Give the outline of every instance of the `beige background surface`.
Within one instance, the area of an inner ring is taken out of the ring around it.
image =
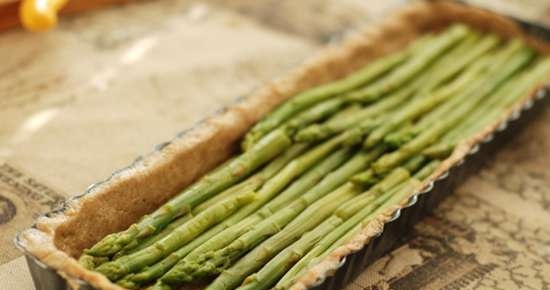
[[[166,0],[146,1],[68,18],[54,31],[44,34],[30,34],[16,29],[0,35],[0,203],[0,289],[33,290],[24,260],[10,242],[17,231],[31,224],[35,216],[51,209],[65,197],[84,191],[88,185],[108,177],[113,170],[124,166],[162,142],[262,83],[297,65],[327,42],[335,41],[353,28],[381,17],[404,1],[392,0],[379,5],[372,1],[349,0],[259,1],[201,1]],[[550,160],[549,112],[497,158],[492,165],[466,184],[431,217],[418,226],[408,243],[373,266],[348,288],[386,289],[494,289],[495,285],[502,289],[550,289],[550,233],[548,225],[550,218],[550,172],[545,166]],[[530,17],[543,18],[548,9],[527,10]],[[541,5],[546,1],[530,1],[528,6]]]

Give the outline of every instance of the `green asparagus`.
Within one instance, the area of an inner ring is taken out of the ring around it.
[[[279,210],[288,204],[290,200],[298,197],[298,195],[314,185],[323,177],[350,157],[352,150],[348,149],[341,149],[330,156],[318,165],[314,167],[285,190],[266,204],[252,216],[250,216],[238,223],[233,216],[223,223],[215,227],[199,237],[189,244],[174,252],[163,260],[145,269],[139,273],[129,275],[117,283],[127,288],[135,288],[163,275],[165,273],[180,260],[189,254],[189,259],[193,260],[198,258],[200,253],[217,249],[216,246],[224,246],[223,241],[230,241],[232,236],[240,236],[243,231],[267,216],[271,213]],[[190,254],[193,250],[194,254]]]
[[[385,120],[384,124],[372,132],[364,142],[364,147],[369,148],[377,144],[387,136],[391,132],[400,126],[404,123],[411,122],[423,114],[430,111],[435,107],[444,102],[466,88],[483,73],[486,66],[483,65],[479,66],[475,66],[471,69],[449,84],[433,92],[429,93],[426,97],[416,99],[409,103],[403,108],[393,114]]]
[[[286,248],[280,253],[272,259],[258,272],[249,276],[244,280],[243,285],[238,288],[240,290],[262,290],[267,289],[276,283],[286,269],[288,269],[298,260],[302,257],[321,239],[339,226],[344,221],[336,216],[332,216],[326,220],[314,229],[306,233],[297,241],[290,246]]]
[[[259,267],[285,247],[300,237],[303,232],[311,229],[321,222],[333,212],[341,201],[346,201],[360,192],[352,183],[347,183],[337,189],[314,203],[310,206],[281,231],[260,244],[239,260],[228,269],[224,271],[206,288],[210,290],[219,289],[230,289],[238,285],[246,276]],[[172,285],[178,285],[182,283],[180,273],[178,273],[177,268],[174,268],[159,279],[163,282]],[[202,265],[195,271],[194,275],[201,277],[214,273],[219,272],[218,266],[207,263]]]
[[[292,132],[302,128],[312,123],[323,119],[337,112],[348,103],[346,99],[342,98],[333,98],[320,103],[300,113],[295,117],[289,120],[286,125],[288,129],[292,130]]]
[[[294,139],[300,142],[312,142],[324,139],[342,132],[349,129],[359,121],[366,119],[371,119],[388,112],[404,102],[412,95],[413,91],[411,88],[404,88],[397,91],[379,102],[360,110],[341,116],[336,116],[328,120],[324,123],[311,125],[297,132]]]
[[[98,266],[104,263],[109,261],[108,257],[97,257],[85,254],[82,254],[79,259],[78,262],[85,268],[89,270],[93,270],[94,269]]]
[[[384,152],[384,148],[380,147],[368,153],[359,153],[338,169],[331,173],[321,180],[321,182],[309,190],[306,194],[309,199],[323,196],[342,184],[351,176],[364,168]],[[193,279],[192,275],[198,267],[200,267],[202,260],[200,255],[196,255],[192,256],[191,254],[174,267],[173,271],[180,273],[178,274],[183,283],[184,282]],[[261,216],[268,216],[266,213],[274,212],[282,207],[276,205],[282,204],[276,198],[257,213]],[[221,248],[226,245],[223,244],[218,247],[211,246],[207,248],[209,250],[216,250]],[[295,191],[294,195],[297,199],[300,192],[305,192],[304,188],[300,188],[299,191]],[[239,230],[244,228],[243,232],[247,230],[246,228],[240,226]],[[225,241],[230,240],[232,242],[233,238],[225,239]],[[202,252],[206,252],[205,246],[202,251]],[[218,246],[220,241],[215,241]],[[256,222],[261,221],[258,218]]]
[[[386,210],[391,206],[402,201],[405,196],[409,196],[413,191],[419,187],[420,181],[425,179],[439,166],[440,161],[434,160],[421,168],[412,178],[386,192],[378,197],[371,203],[367,206],[363,208],[351,218],[347,220],[334,231],[327,235],[282,277],[274,288],[276,290],[280,290],[289,289],[291,285],[295,282],[296,278],[302,275],[308,266],[322,259],[356,235],[370,220]]]
[[[324,222],[318,226],[311,232],[322,232],[315,240],[306,234],[299,240],[284,250],[268,263],[257,273],[246,278],[243,284],[239,289],[256,290],[262,290],[271,286],[276,283],[278,279],[312,248],[318,240],[327,241],[327,235],[332,237],[332,233],[325,233],[323,230],[327,223],[336,224],[336,229],[341,231],[345,223],[348,228],[350,223],[356,224],[358,218],[362,218],[361,213],[367,208],[373,207],[380,198],[380,196],[385,196],[393,191],[395,187],[399,187],[402,182],[409,178],[409,171],[400,168],[395,170],[374,187],[344,203],[336,209],[333,215]],[[333,240],[333,237],[328,238]]]
[[[443,136],[440,142],[425,149],[426,154],[433,156],[446,152],[451,151],[459,140],[467,138],[487,125],[492,121],[496,120],[500,114],[526,93],[536,84],[544,80],[550,73],[550,60],[546,59],[538,63],[531,69],[502,86],[489,97],[488,100],[462,123],[458,126]]]
[[[242,147],[247,150],[264,136],[287,120],[295,114],[311,106],[337,95],[344,93],[367,83],[375,79],[394,67],[400,64],[407,58],[409,51],[405,51],[384,57],[366,66],[362,69],[340,80],[313,88],[297,95],[277,108],[265,118],[256,124],[246,136]]]
[[[277,170],[284,164],[281,164],[284,158],[277,158],[269,168],[250,177],[246,180],[230,188],[202,203],[191,211],[190,213],[178,218],[173,221],[160,232],[158,234],[141,239],[136,239],[122,248],[122,249],[113,256],[113,259],[135,252],[151,245],[169,234],[176,228],[182,225],[191,219],[195,215],[203,211],[213,205],[230,196],[234,196],[243,192],[253,192],[264,182],[267,176],[265,175],[270,171]],[[299,150],[306,149],[304,148],[300,148]],[[292,156],[293,154],[286,154]]]
[[[425,48],[420,53],[416,54],[412,60],[399,67],[390,73],[392,74],[381,81],[357,91],[351,92],[349,95],[351,99],[361,102],[372,102],[377,100],[384,95],[397,89],[406,83],[438,57],[453,45],[468,35],[469,29],[463,25],[454,25],[435,39],[427,44]]]
[[[436,63],[436,68],[423,83],[419,85],[422,88],[418,94],[426,94],[447,81],[475,61],[480,57],[496,47],[500,42],[500,38],[495,35],[490,35],[483,37],[479,42],[476,34],[475,34],[470,39],[466,40],[460,45],[456,47],[456,51],[452,51],[445,55],[441,60]]]
[[[428,146],[434,143],[441,135],[461,121],[474,109],[481,99],[489,94],[510,77],[529,62],[533,56],[533,51],[524,47],[521,43],[513,42],[503,52],[499,57],[503,62],[492,67],[490,80],[486,82],[474,87],[465,94],[467,100],[445,116],[447,117],[434,125],[404,145],[398,150],[387,154],[381,157],[373,166],[376,172],[381,173],[389,170],[404,160],[421,151]]]
[[[183,284],[213,278],[205,290],[286,290],[311,268],[344,244],[348,243],[374,219],[389,214],[414,193],[452,152],[456,146],[500,121],[537,84],[550,76],[550,59],[546,57],[535,58],[535,52],[518,39],[507,40],[457,24],[413,42],[400,52],[390,54],[339,80],[303,92],[283,103],[249,131],[242,144],[244,153],[236,155],[184,190],[155,211],[123,231],[111,234],[89,249],[85,249],[78,262],[84,267],[98,272],[126,289],[174,290]]]
[[[282,229],[313,202],[321,198],[315,190],[302,196],[287,207],[281,210],[267,219],[256,225],[250,230],[226,247],[214,254],[214,256],[206,262],[213,264],[213,269],[223,265],[227,265],[227,260],[232,261],[234,260],[242,254],[265,239],[277,233]]]
[[[378,142],[385,133],[388,133],[384,138],[384,142],[393,148],[398,148],[412,139],[435,122],[444,117],[449,108],[453,108],[459,105],[464,98],[463,92],[474,84],[484,82],[488,71],[495,60],[494,56],[489,54],[485,56],[480,57],[477,62],[466,68],[462,74],[445,86],[431,92],[422,91],[418,93],[426,94],[428,99],[431,98],[439,99],[435,95],[440,94],[443,99],[444,103],[425,114],[418,122],[411,126],[401,126],[399,130],[390,133],[387,130],[399,125],[399,120],[393,120],[391,116],[388,124],[383,128],[379,129],[378,135],[369,136],[371,140],[365,142],[367,147]],[[412,105],[405,109],[400,118],[410,123],[410,119],[418,117],[413,113],[422,102],[428,102],[425,106],[429,106],[429,101],[421,100],[418,96],[413,99],[417,105]]]
[[[324,197],[309,207],[281,231],[261,244],[240,260],[232,267],[221,274],[208,288],[213,289],[226,289],[227,286],[233,287],[241,281],[250,273],[255,270],[281,250],[299,238],[304,231],[307,231],[314,227],[324,220],[327,216],[335,212],[341,216],[345,217],[351,214],[350,210],[340,210],[337,200],[343,202],[360,193],[361,189],[356,187],[351,183],[347,183],[332,193]],[[408,173],[403,173],[396,169],[395,174],[391,174],[380,183],[379,187],[372,188],[369,192],[371,194],[379,194],[379,192],[400,182]],[[168,283],[173,283],[168,274],[162,281]],[[360,207],[354,207],[356,211]]]
[[[113,261],[102,264],[96,270],[112,280],[116,280],[129,273],[134,272],[161,259],[193,239],[205,230],[221,221],[241,206],[251,202],[255,198],[255,193],[248,192],[237,196],[228,198],[202,212],[175,230],[165,237],[148,247],[129,255],[121,257]]]
[[[143,238],[151,235],[159,231],[172,221],[175,217],[183,215],[202,202],[215,195],[239,181],[270,160],[288,148],[292,143],[289,137],[283,131],[274,131],[248,151],[232,161],[223,168],[204,177],[200,180],[166,203],[150,215],[144,217],[138,223],[133,225],[125,231],[108,235],[90,249],[85,251],[86,254],[97,256],[109,256],[114,254],[136,238]]]
[[[366,192],[361,194],[354,198],[344,203],[336,210],[334,214],[339,217],[345,220],[352,216],[362,208],[366,206],[370,203],[377,197],[382,194],[389,191],[396,186],[400,184],[406,180],[410,178],[410,173],[408,170],[401,168],[396,168],[394,170]]]
[[[398,90],[382,100],[360,111],[330,119],[326,122],[321,124],[313,124],[299,131],[294,137],[297,141],[304,142],[310,142],[320,140],[350,128],[360,120],[377,117],[402,104],[414,93],[419,94],[427,94],[435,87],[462,69],[492,48],[498,43],[498,39],[492,35],[483,39],[480,44],[469,42],[464,45],[460,45],[454,50],[426,70],[426,74],[419,76],[421,77],[408,86]],[[469,76],[454,84],[457,86],[465,86],[473,77]],[[443,90],[442,94],[451,94],[454,89]],[[478,39],[473,36],[473,40]]]

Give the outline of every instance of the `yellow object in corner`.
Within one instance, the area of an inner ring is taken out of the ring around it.
[[[22,23],[25,28],[31,31],[44,31],[56,26],[58,16],[57,15],[60,9],[66,4],[68,0],[22,0],[19,8],[20,18]]]

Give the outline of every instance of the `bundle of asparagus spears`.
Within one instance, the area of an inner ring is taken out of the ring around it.
[[[494,122],[532,88],[550,75],[550,59],[541,57],[519,40],[505,40],[495,35],[481,33],[459,23],[441,32],[424,36],[400,51],[378,59],[342,79],[302,92],[281,105],[252,128],[245,138],[242,152],[184,190],[161,207],[121,232],[110,234],[80,256],[80,263],[128,289],[175,289],[182,285],[196,281],[208,281],[207,290],[238,290],[288,289],[305,271],[351,239],[372,220],[409,197],[452,152],[455,146]]]

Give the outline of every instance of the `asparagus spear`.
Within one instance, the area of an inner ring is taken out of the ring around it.
[[[287,203],[295,198],[300,194],[313,186],[323,177],[350,157],[352,149],[341,149],[336,152],[314,167],[292,184],[280,194],[266,204],[257,212],[252,216],[247,217],[244,221],[239,223],[234,227],[229,227],[237,223],[233,216],[227,221],[218,225],[191,242],[185,246],[174,252],[161,261],[151,266],[144,269],[139,273],[135,274],[131,274],[122,280],[117,282],[121,286],[132,289],[151,281],[161,276],[165,273],[180,260],[188,255],[191,260],[198,258],[198,254],[215,249],[214,245],[223,245],[222,241],[231,241],[233,236],[239,236],[241,232],[257,222],[271,213],[277,211],[287,205]],[[193,250],[194,255],[190,254]],[[232,230],[235,234],[231,234]]]
[[[327,234],[342,222],[342,220],[335,217],[331,217],[313,230],[307,233],[295,243],[296,245],[291,249],[286,249],[266,266],[275,267],[280,267],[282,263],[283,266],[305,252],[308,248],[312,246],[323,236]],[[239,288],[245,288],[248,286],[252,286],[258,283],[264,284],[268,279],[262,276],[247,277],[247,280],[253,282],[244,286]],[[159,280],[153,287],[148,288],[148,290],[171,290],[172,288],[170,285],[166,284]],[[261,275],[261,272],[257,274]]]
[[[492,102],[488,102],[480,109],[479,109],[464,122],[446,134],[441,141],[423,150],[423,154],[435,158],[443,158],[451,154],[454,148],[459,141],[467,138],[487,125],[491,122],[497,119],[498,115],[502,113],[504,109],[509,106],[521,96],[528,91],[531,87],[550,73],[549,66],[550,61],[543,61],[547,64],[545,65],[541,61],[540,66],[536,66],[531,75],[527,74],[514,82],[510,82],[500,88],[493,95]]]
[[[359,191],[350,182],[343,185],[336,190],[314,203],[303,212],[279,233],[271,237],[255,248],[242,258],[235,263],[232,267],[222,272],[207,288],[208,290],[221,289],[231,289],[235,287],[248,275],[266,262],[281,250],[299,238],[303,232],[310,230],[329,216],[336,208],[341,201],[345,201],[356,195]],[[176,285],[180,283],[177,273],[172,270],[160,279],[166,283]],[[197,274],[201,276],[201,271],[208,273],[213,273],[206,263],[206,266],[198,269]]]
[[[449,108],[453,108],[459,105],[462,101],[464,93],[460,93],[472,86],[473,84],[482,82],[487,70],[494,60],[494,56],[488,55],[480,58],[464,72],[449,84],[447,86],[440,88],[431,94],[450,94],[450,99],[443,104],[423,116],[419,122],[412,126],[395,131],[388,134],[384,137],[384,142],[393,148],[397,148],[401,146],[412,139],[421,132],[427,128],[433,123],[444,117]],[[397,126],[394,121],[387,125],[377,133],[378,135],[372,136],[370,143],[374,144],[393,126]],[[423,88],[418,94],[429,94]],[[417,95],[414,99],[418,99]]]
[[[453,152],[455,145],[454,143],[443,142],[439,142],[427,148],[422,151],[422,154],[431,158],[442,159],[449,157]]]
[[[478,84],[486,80],[482,79],[488,74],[487,71],[488,67],[491,63],[492,57],[488,56],[479,60],[470,70],[461,75],[448,86],[438,89],[441,91],[448,90],[451,94],[450,98],[441,105],[435,108],[428,113],[422,116],[420,120],[412,126],[395,131],[388,134],[384,137],[384,142],[393,148],[398,148],[410,141],[419,134],[431,126],[435,122],[444,118],[446,114],[450,109],[460,105],[464,97],[464,89],[468,90],[474,84]],[[388,129],[384,129],[384,131],[379,132],[377,136],[370,137],[371,139],[370,143],[376,143],[385,132]],[[453,84],[459,85],[459,83],[462,83],[464,87],[454,92],[450,92],[453,88]],[[391,127],[396,125],[390,124]]]
[[[364,142],[365,148],[369,148],[377,144],[387,136],[391,132],[403,124],[412,121],[452,97],[466,88],[474,81],[478,78],[485,66],[481,65],[479,66],[475,66],[468,70],[458,78],[453,81],[448,85],[434,91],[423,98],[418,98],[409,103],[403,108],[390,116],[385,120],[384,124],[373,131]],[[394,141],[391,143],[399,143]]]
[[[477,38],[477,34],[472,34],[465,43],[458,46],[427,69],[425,74],[421,75],[418,79],[407,86],[394,92],[382,100],[362,110],[345,115],[339,115],[335,116],[324,123],[311,125],[301,130],[295,135],[294,139],[300,142],[308,142],[317,141],[351,128],[360,120],[375,118],[403,104],[413,93],[420,94],[426,94],[439,84],[447,79],[449,75],[455,74],[457,70],[461,69],[488,49],[493,46],[496,39],[492,37],[483,40],[480,44],[473,43]],[[469,51],[473,48],[473,52]],[[448,64],[452,61],[451,65]]]
[[[424,166],[411,178],[380,195],[373,201],[359,211],[333,231],[327,235],[320,241],[302,258],[288,270],[275,286],[273,289],[278,290],[289,289],[296,280],[296,278],[302,276],[309,265],[313,264],[317,261],[321,260],[329,254],[335,249],[357,235],[357,232],[363,228],[370,220],[386,210],[390,206],[402,201],[404,197],[410,195],[419,185],[420,180],[424,180],[439,166],[440,162],[436,160],[431,162]],[[420,165],[419,160],[425,158],[419,157],[409,164],[413,170]]]
[[[403,143],[410,141],[413,137],[417,135],[422,131],[429,127],[434,123],[441,119],[444,119],[446,115],[461,103],[466,94],[463,92],[441,106],[437,108],[422,118],[414,127],[409,133],[408,131],[408,136]],[[488,60],[483,60],[473,65],[476,66],[483,66]],[[476,81],[471,87],[478,86],[480,82]],[[490,65],[493,61],[497,63],[500,61],[495,61],[488,57]],[[499,53],[502,54],[501,50],[493,59],[497,58]],[[489,72],[485,75],[490,75],[493,73]],[[512,45],[515,42],[517,46],[517,42],[513,40]],[[512,44],[507,44],[509,46]]]
[[[305,194],[311,197],[318,196],[323,196],[341,185],[351,176],[364,168],[384,152],[384,148],[380,147],[368,153],[362,152],[358,153],[351,159],[335,171],[325,176],[320,182]],[[195,251],[195,255],[191,254],[183,260],[178,263],[171,271],[177,273],[177,278],[182,282],[190,282],[193,278],[193,274],[203,261],[200,253],[204,253],[208,250],[216,250],[228,245],[219,240],[214,241],[207,241],[210,245],[202,248],[200,251]],[[267,216],[268,213],[275,212],[283,208],[283,201],[276,198],[259,211],[257,216]],[[297,191],[285,200],[293,200],[293,198],[297,198],[298,194],[305,191],[303,187],[296,187]],[[223,238],[229,236],[226,240],[232,241],[237,235],[225,234],[219,236]],[[246,227],[239,227],[235,226],[236,229],[243,229],[241,233],[246,232]],[[261,219],[256,219],[256,224]],[[284,196],[283,192],[279,197]],[[292,185],[289,190],[294,187]]]
[[[311,125],[297,132],[294,139],[300,142],[312,142],[324,139],[331,136],[342,132],[353,127],[358,122],[367,119],[373,119],[395,108],[407,100],[412,94],[414,90],[410,86],[397,91],[380,101],[359,111],[353,112],[349,114],[332,118],[324,123]]]
[[[359,173],[353,176],[350,180],[350,181],[358,186],[364,187],[365,188],[373,185],[379,182],[380,181],[379,177],[375,174],[373,170],[369,168],[369,169]]]
[[[376,202],[387,199],[380,196],[384,197],[393,192],[395,187],[401,188],[400,182],[409,177],[409,171],[399,168],[386,177],[385,180],[365,193],[361,194],[346,202],[337,209],[333,215],[311,232],[321,232],[319,238],[326,243],[329,239],[335,239],[340,235],[333,232],[325,233],[321,230],[325,223],[333,221],[337,221],[339,226],[336,229],[337,233],[343,232],[342,226],[344,226],[341,221],[345,220],[345,224],[350,228],[350,224],[355,224],[359,222],[357,219],[362,217],[361,213],[365,211],[369,212],[376,207]],[[256,290],[265,289],[273,284],[299,259],[303,257],[314,244],[307,243],[306,234],[299,240],[279,254],[267,264],[257,273],[246,278],[244,283],[239,289]],[[295,271],[300,267],[292,267]],[[317,252],[320,249],[316,246]],[[303,264],[305,261],[300,260]]]
[[[410,172],[414,173],[426,163],[428,159],[426,156],[422,155],[417,155],[412,157],[403,164],[402,167]]]
[[[405,197],[410,196],[413,192],[413,190],[417,189],[421,181],[427,178],[440,166],[440,160],[433,160],[427,164],[414,174],[413,178],[409,179],[406,183],[399,185],[392,194],[388,194],[385,198],[381,197],[382,206],[377,208],[376,210],[367,216],[361,224],[356,226],[353,230],[342,236],[326,250],[321,255],[322,258],[329,254],[335,249],[351,239],[352,237],[356,236],[357,232],[371,220],[386,211],[391,207],[403,201]]]
[[[388,192],[377,198],[374,202],[363,208],[359,212],[339,226],[334,230],[326,235],[308,252],[289,269],[282,275],[282,277],[273,288],[277,290],[289,289],[295,281],[297,277],[300,277],[315,258],[319,257],[325,251],[343,235],[349,231],[357,224],[368,216],[378,205],[376,202],[386,199],[388,195],[393,194],[395,190]]]
[[[409,171],[400,168],[395,170],[378,184],[366,192],[356,196],[339,206],[330,217],[311,231],[312,234],[307,233],[298,240],[278,254],[255,274],[246,278],[241,288],[251,290],[259,290],[268,288],[272,285],[299,259],[324,236],[329,233],[324,229],[329,225],[332,230],[354,215],[359,211],[374,200],[379,196],[402,182],[409,177]]]
[[[533,51],[527,48],[518,42],[512,42],[502,53],[499,58],[501,60],[507,60],[494,66],[491,71],[492,74],[488,81],[475,86],[464,94],[468,100],[447,114],[446,118],[441,120],[412,140],[407,143],[398,150],[387,154],[381,157],[378,161],[374,163],[373,167],[377,173],[383,173],[393,168],[398,164],[411,156],[420,152],[429,145],[434,143],[441,135],[461,121],[473,110],[483,97],[489,94],[515,73],[529,62],[533,56]]]
[[[415,178],[411,178],[404,184],[398,187],[395,192],[389,193],[380,197],[379,203],[371,205],[367,208],[370,212],[363,220],[348,232],[342,235],[323,252],[317,257],[312,260],[311,264],[315,264],[319,261],[326,257],[336,249],[349,241],[353,238],[373,219],[377,217],[384,212],[388,210],[389,207],[394,206],[403,200],[407,196],[411,194],[413,190],[420,185],[420,181]]]
[[[372,187],[366,192],[361,194],[350,200],[344,203],[335,211],[334,215],[335,215],[346,220],[348,219],[363,208],[369,204],[377,197],[382,194],[389,191],[403,182],[410,178],[410,172],[403,168],[396,168],[389,174],[385,177],[378,183]]]
[[[352,217],[340,225],[337,228],[326,235],[305,255],[289,269],[284,273],[273,289],[278,290],[289,289],[296,280],[296,278],[301,276],[314,259],[318,257],[342,236],[363,220],[377,208],[381,202],[385,200],[397,190],[403,186],[398,186],[398,188],[385,193],[377,198],[371,203],[363,208]],[[411,181],[407,181],[408,184]]]
[[[300,113],[295,117],[289,120],[286,125],[290,130],[294,131],[302,128],[316,121],[320,120],[329,116],[337,112],[349,102],[344,98],[333,98],[317,104],[310,108]]]
[[[234,241],[229,245],[213,254],[213,257],[206,262],[212,264],[212,268],[217,268],[227,264],[227,261],[233,261],[243,253],[247,251],[265,239],[277,233],[282,229],[307,207],[315,201],[323,197],[316,191],[312,191],[303,195],[287,207],[270,216],[269,218],[257,224],[250,230]]]
[[[297,241],[281,252],[271,260],[258,272],[247,277],[241,286],[236,289],[241,290],[262,290],[267,289],[276,283],[285,270],[289,268],[299,259],[303,256],[320,240],[326,235],[339,226],[343,221],[342,219],[335,216],[331,216],[314,229],[306,233]]]
[[[500,42],[500,38],[495,35],[489,35],[485,36],[478,42],[479,36],[473,32],[470,37],[457,46],[455,50],[450,52],[442,57],[442,59],[435,64],[434,72],[420,85],[422,88],[419,94],[424,94],[429,92],[450,79],[479,58],[480,57],[496,47]]]
[[[451,153],[456,143],[464,139],[477,132],[484,127],[495,120],[505,109],[509,107],[529,90],[534,85],[545,79],[550,73],[550,58],[537,63],[533,68],[505,84],[492,94],[484,104],[468,117],[468,119],[442,137],[442,141],[427,148],[423,152],[428,155],[433,156],[444,156]]]
[[[202,203],[191,211],[190,213],[178,218],[173,221],[160,232],[158,234],[141,239],[135,239],[114,255],[112,259],[116,259],[122,256],[127,255],[147,247],[153,244],[171,233],[173,230],[189,221],[193,216],[203,211],[209,207],[217,203],[230,196],[234,196],[239,194],[242,192],[253,192],[265,181],[266,175],[269,171],[279,170],[284,164],[285,158],[277,158],[267,169],[250,177],[246,180],[230,188]],[[299,150],[302,150],[301,145]]]
[[[163,228],[176,217],[183,215],[202,202],[208,199],[241,180],[259,167],[275,157],[291,145],[291,141],[287,135],[281,131],[274,131],[248,151],[237,158],[233,160],[222,169],[216,171],[211,174],[206,176],[188,188],[165,204],[150,215],[144,217],[138,222],[125,231],[108,235],[90,249],[85,251],[86,254],[97,256],[109,256],[116,253],[123,247],[137,237],[142,238],[149,236],[159,231]]]
[[[130,254],[152,245],[169,234],[176,228],[182,225],[191,219],[195,215],[203,211],[207,208],[224,199],[245,192],[252,192],[257,190],[265,181],[273,176],[291,160],[308,148],[308,146],[302,145],[294,145],[283,154],[272,161],[259,172],[250,177],[244,181],[230,188],[197,206],[191,213],[177,219],[170,224],[158,234],[141,239],[137,238],[125,246],[121,251],[117,252],[113,259],[116,259],[122,256]],[[83,254],[82,262],[85,267],[90,267],[89,258],[83,257],[90,255]],[[108,259],[94,259],[96,267],[108,261]],[[214,231],[224,225],[218,225],[208,232]],[[123,281],[122,284],[126,283],[124,287],[131,288],[129,284]],[[232,159],[226,162],[231,162]]]
[[[150,236],[143,239],[136,238],[121,250],[115,254],[114,259],[130,254],[147,247],[153,244],[173,231],[177,227],[185,223],[195,215],[203,211],[207,208],[230,196],[234,196],[244,192],[251,192],[255,191],[269,179],[273,176],[290,161],[308,148],[309,147],[302,144],[300,145],[294,145],[285,152],[273,160],[259,172],[249,177],[244,181],[233,186],[219,194],[202,203],[193,209],[191,213],[177,219],[171,223],[164,229],[156,235]]]
[[[395,90],[405,84],[443,53],[450,47],[467,36],[469,30],[466,26],[457,24],[448,29],[432,41],[428,43],[424,49],[416,55],[411,61],[406,63],[390,73],[390,75],[381,81],[357,91],[349,93],[350,98],[360,102],[369,102],[376,101],[384,95]]]
[[[134,272],[161,259],[193,239],[205,230],[223,220],[238,208],[252,201],[255,197],[255,193],[248,192],[237,196],[228,198],[217,204],[205,210],[183,225],[179,227],[167,236],[150,246],[127,256],[123,256],[118,259],[101,265],[96,270],[103,274],[111,280],[116,280],[129,273]]]
[[[188,222],[193,216],[192,214],[187,214],[173,221],[161,231],[158,234],[141,239],[135,239],[131,242],[125,246],[118,252],[113,256],[113,259],[117,259],[120,257],[130,254],[147,247],[151,245],[170,234],[173,230],[182,225]]]
[[[366,187],[372,186],[380,181],[380,179],[370,167],[368,170],[364,171],[353,176],[350,180],[352,182],[359,186]],[[417,168],[424,164],[427,159],[424,155],[419,155],[413,157],[403,164],[403,168],[409,171],[409,172],[413,172],[417,170]]]
[[[337,119],[345,117],[349,115],[349,114],[353,114],[357,112],[362,110],[363,108],[364,107],[359,104],[355,103],[351,103],[350,105],[339,111],[330,117],[328,120]]]
[[[423,166],[420,170],[415,173],[413,177],[418,180],[423,181],[432,175],[436,169],[440,166],[441,162],[442,161],[435,159],[437,160],[432,160],[427,164]]]
[[[363,163],[359,166],[367,166],[365,164],[374,159],[373,154],[381,155],[381,153],[372,153],[365,158],[361,155],[354,158],[350,159],[353,153],[357,154],[357,152],[349,148],[343,148],[336,152],[326,159],[318,166],[309,171],[301,178],[297,180],[284,191],[273,199],[258,211],[255,213],[266,218],[287,206],[302,195],[310,190],[315,191],[311,188],[316,188],[320,181],[323,185],[324,193],[318,194],[325,194],[338,186],[338,181],[334,182],[334,179],[326,176],[333,176],[342,171],[350,170],[350,168],[354,168],[359,162]],[[347,163],[343,164],[346,159]],[[341,165],[341,168],[336,168]]]
[[[390,133],[384,137],[384,143],[388,145],[389,147],[393,149],[397,149],[403,144],[402,137],[403,136],[409,137],[409,132],[413,129],[413,125],[411,121],[407,121],[406,123],[399,128]]]
[[[505,95],[514,95],[514,87],[518,88],[519,82],[516,80],[512,80],[502,86],[490,96],[462,122],[449,131],[436,143],[423,150],[422,153],[433,158],[445,158],[451,154],[456,144],[459,140],[467,138],[470,134],[476,131],[492,120],[494,120],[493,113],[503,111],[497,106],[501,98],[505,98]]]
[[[108,257],[95,257],[90,255],[84,254],[82,254],[79,259],[78,261],[80,265],[89,270],[93,270],[94,269],[98,266],[110,260],[109,259]]]
[[[144,268],[141,272],[134,274],[129,274],[121,280],[117,281],[118,284],[129,289],[135,289],[140,285],[144,284],[161,275],[167,271],[184,256],[196,248],[210,240],[219,233],[230,226],[236,223],[245,216],[254,210],[266,200],[265,195],[258,195],[254,201],[242,208],[222,223],[218,224],[183,247],[172,253],[161,261],[149,267]],[[297,156],[301,154],[304,150],[308,149],[308,146],[300,145],[294,145],[283,154],[272,161],[265,167],[262,170],[241,183],[229,189],[238,192],[252,192],[258,189],[268,179],[274,176],[286,165]],[[141,249],[151,245],[158,240],[157,236],[154,236],[155,239],[148,240],[140,244],[135,250]],[[209,206],[210,202],[206,202],[197,207],[198,208],[205,205]],[[169,230],[168,227],[164,230]]]
[[[312,261],[323,254],[327,249],[344,235],[349,232],[358,224],[365,219],[384,201],[398,190],[408,185],[412,181],[408,180],[404,185],[401,185],[394,189],[378,197],[371,203],[363,208],[352,217],[347,220],[337,228],[324,237],[304,256],[286,272],[273,288],[273,289],[278,290],[289,289],[295,281],[297,277],[299,277],[303,274],[309,265],[313,264]]]
[[[445,55],[427,70],[426,74],[422,75],[418,81],[409,86],[414,90],[421,88],[420,93],[425,94],[459,72],[465,67],[499,43],[499,38],[494,35],[485,36],[479,43],[479,34],[471,32],[465,40]],[[347,102],[347,98],[339,98],[326,101],[302,113],[290,122],[293,129],[300,128],[333,113],[339,109]],[[383,105],[387,106],[388,102]],[[299,136],[296,140],[300,140]]]
[[[400,64],[408,57],[410,51],[403,51],[379,59],[366,66],[362,69],[340,80],[313,88],[303,92],[297,95],[277,108],[265,118],[256,124],[246,136],[242,147],[247,150],[265,135],[299,112],[318,103],[351,90],[367,83],[371,81]]]
[[[241,259],[229,269],[224,271],[213,283],[208,286],[209,290],[217,289],[231,289],[240,283],[246,276],[260,267],[280,251],[296,240],[305,232],[315,227],[339,208],[339,202],[344,202],[361,192],[361,189],[356,187],[351,183],[346,183],[337,190],[321,199],[310,206],[280,232],[265,241]],[[394,183],[400,180],[395,180],[385,179],[383,183]],[[163,279],[163,282],[171,283],[166,275],[166,280]],[[390,178],[396,178],[392,174]]]

